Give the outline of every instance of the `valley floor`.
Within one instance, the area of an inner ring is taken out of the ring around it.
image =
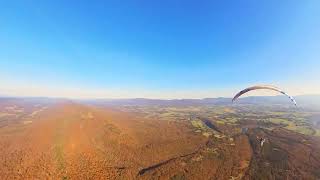
[[[108,108],[103,108],[69,102],[52,104],[45,108],[39,107],[18,118],[0,122],[4,125],[0,129],[0,173],[2,179],[140,179],[316,179],[320,177],[320,154],[319,139],[293,132],[283,128],[277,128],[272,130],[264,129],[248,124],[241,124],[249,129],[239,133],[234,126],[223,124],[208,120],[202,122],[178,121],[168,121],[143,117],[136,113],[128,113]],[[259,141],[259,137],[264,137],[266,141],[263,147]]]

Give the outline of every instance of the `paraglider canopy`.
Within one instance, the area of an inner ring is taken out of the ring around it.
[[[276,91],[287,96],[294,104],[296,107],[297,105],[297,104],[293,97],[289,95],[285,92],[278,88],[274,86],[266,85],[258,85],[250,87],[249,87],[245,89],[244,89],[235,95],[233,99],[232,100],[233,103],[237,98],[246,93],[253,90],[264,89],[275,91]]]

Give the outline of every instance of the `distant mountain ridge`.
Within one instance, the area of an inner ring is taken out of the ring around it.
[[[220,97],[216,98],[192,99],[169,99],[171,100],[159,99],[136,98],[130,99],[69,99],[76,102],[82,103],[98,105],[111,106],[121,106],[125,105],[134,106],[142,106],[155,105],[162,106],[185,106],[208,105],[232,105],[232,98]],[[289,99],[285,96],[278,95],[280,96],[252,96],[240,98],[233,104],[267,104],[265,105],[272,104],[289,105],[293,105]],[[0,101],[9,101],[21,100],[26,101],[49,102],[53,103],[55,102],[66,101],[70,101],[66,98],[58,98],[36,97],[0,97]],[[302,95],[300,96],[295,96],[298,106],[320,107],[320,95]]]
[[[84,100],[84,102],[105,105],[130,105],[145,106],[149,105],[170,106],[176,106],[205,105],[232,105],[232,98],[219,97],[217,98],[191,99],[170,99],[172,100],[154,99],[139,98],[131,99],[102,99],[88,100]],[[285,96],[252,96],[248,97],[240,98],[234,104],[274,104],[293,105],[290,100]],[[320,95],[302,95],[294,97],[296,100],[299,106],[320,106]]]

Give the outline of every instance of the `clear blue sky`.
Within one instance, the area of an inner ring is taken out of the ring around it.
[[[13,1],[0,1],[0,94],[5,95],[104,97],[138,97],[175,98],[229,96],[240,88],[256,83],[273,84],[284,87],[293,93],[320,93],[320,66],[320,1],[281,0],[243,1],[216,0],[208,1],[175,1],[171,0],[155,1],[128,0],[116,1],[83,1],[79,0],[31,1]],[[306,87],[297,90],[297,86],[302,84]]]

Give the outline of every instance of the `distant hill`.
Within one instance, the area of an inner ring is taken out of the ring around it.
[[[61,98],[57,98],[39,97],[13,97],[1,96],[0,99],[0,105],[2,104],[6,104],[10,103],[15,104],[15,103],[22,104],[52,104],[62,102],[71,101],[66,99]]]
[[[171,106],[180,106],[203,105],[232,105],[232,98],[218,97],[220,98],[215,98],[193,99],[173,99],[171,100],[153,99],[138,98],[134,99],[106,99],[86,100],[82,100],[83,102],[91,104],[110,105],[129,105],[144,106],[148,105]],[[287,105],[292,105],[289,99],[285,96],[253,96],[249,97],[239,98],[234,104],[263,104],[270,105],[274,104]],[[297,106],[320,107],[320,95],[302,95],[304,96],[298,96],[294,97],[299,105]]]
[[[218,97],[220,98],[189,99],[171,99],[173,100],[155,99],[138,98],[130,99],[88,99],[84,100],[76,99],[71,99],[74,101],[86,104],[98,105],[103,106],[126,106],[124,105],[133,106],[150,106],[148,105],[157,106],[185,106],[208,105],[232,105],[232,98]],[[248,97],[240,98],[233,104],[237,105],[251,104],[264,105],[283,105],[294,106],[286,96],[252,96]],[[0,103],[6,101],[10,101],[14,102],[18,101],[22,101],[26,103],[31,102],[35,103],[37,102],[42,104],[50,103],[48,104],[60,102],[70,101],[72,100],[61,98],[32,97],[0,97]],[[299,107],[316,108],[320,108],[320,95],[302,95],[300,96],[295,96],[295,98]]]

